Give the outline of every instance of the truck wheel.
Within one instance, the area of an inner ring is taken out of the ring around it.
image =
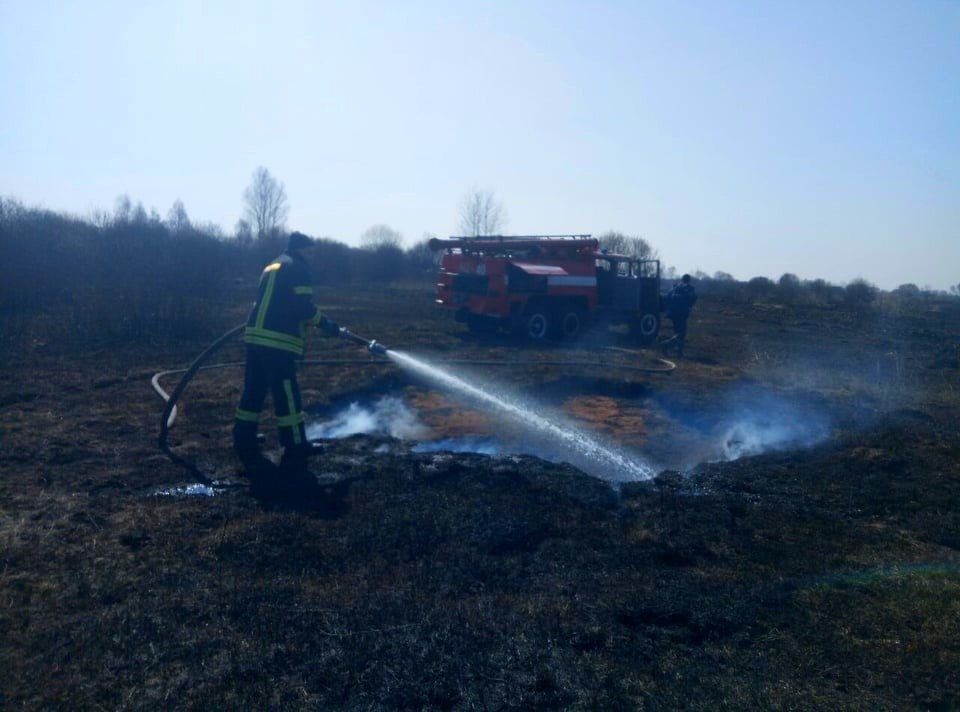
[[[537,340],[543,340],[549,335],[551,327],[551,320],[548,311],[537,309],[527,315],[525,323],[525,330],[526,334],[530,339]]]
[[[645,313],[636,318],[631,326],[631,332],[644,344],[648,344],[653,343],[659,333],[660,323],[659,315],[652,313]]]
[[[574,339],[581,334],[585,327],[585,314],[579,310],[563,311],[560,320],[560,334],[563,339]]]

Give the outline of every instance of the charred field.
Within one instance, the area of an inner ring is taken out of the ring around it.
[[[502,441],[517,427],[341,342],[312,337],[308,359],[358,359],[353,365],[305,366],[300,377],[305,403],[318,421],[348,405],[395,397],[417,416],[417,438],[400,439],[376,432],[326,441],[312,468],[325,487],[323,500],[302,507],[266,508],[252,498],[228,444],[241,373],[234,367],[201,372],[186,391],[170,444],[220,487],[215,497],[158,494],[198,480],[158,451],[156,440],[162,404],[148,385],[153,372],[186,365],[210,339],[63,352],[51,343],[5,353],[0,378],[0,558],[0,708],[421,708],[957,708],[960,693],[960,310],[946,303],[919,303],[899,312],[700,300],[691,319],[688,355],[670,375],[626,370],[622,366],[653,363],[654,352],[626,353],[615,332],[593,333],[573,346],[533,346],[473,337],[434,310],[429,289],[418,287],[319,291],[318,302],[335,320],[385,344],[432,358],[495,362],[469,368],[535,404],[638,454],[660,474],[649,480],[611,485],[553,457],[417,451],[415,440],[480,437]],[[249,289],[219,308],[225,328],[241,321]],[[234,343],[214,359],[225,363],[243,359]],[[272,417],[263,419],[267,450],[275,447]]]

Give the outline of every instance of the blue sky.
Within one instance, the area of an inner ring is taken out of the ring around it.
[[[789,272],[845,283],[859,275],[888,288],[907,281],[943,289],[960,281],[960,1],[906,2],[274,2],[57,2],[0,0],[0,194],[82,215],[111,206],[123,192],[164,214],[182,198],[192,219],[232,229],[242,211],[242,192],[258,164],[284,182],[290,203],[289,227],[354,243],[369,225],[386,222],[412,243],[427,232],[443,236],[456,231],[458,202],[473,187],[493,190],[506,207],[511,233],[600,232],[611,229],[645,236],[669,263],[683,270],[727,271],[740,278]]]

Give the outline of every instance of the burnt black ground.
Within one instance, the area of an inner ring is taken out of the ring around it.
[[[190,386],[171,440],[178,452],[227,485],[217,497],[157,498],[156,490],[193,481],[155,448],[160,402],[147,385],[152,372],[187,362],[205,343],[60,354],[53,345],[7,356],[0,378],[2,437],[0,493],[0,706],[7,708],[446,708],[537,707],[722,708],[955,708],[960,702],[960,443],[957,350],[960,314],[938,303],[859,313],[805,306],[745,305],[702,299],[691,322],[689,357],[671,377],[618,372],[610,366],[626,356],[597,351],[609,333],[568,348],[477,341],[434,311],[427,290],[399,289],[320,293],[332,316],[366,336],[439,358],[593,359],[595,369],[534,367],[497,371],[499,379],[663,463],[690,448],[744,393],[772,393],[826,414],[831,435],[812,448],[704,465],[615,489],[570,467],[529,458],[410,453],[406,443],[366,435],[329,443],[313,467],[327,491],[319,501],[285,509],[266,508],[251,497],[227,446],[240,377],[237,369],[205,372]],[[395,371],[373,363],[362,368],[305,368],[302,379],[307,402],[321,407],[355,393],[405,393],[438,433],[461,434],[492,425]],[[345,344],[316,339],[313,357],[364,356]],[[224,327],[242,318],[242,294],[224,315]],[[240,356],[234,345],[222,360]]]

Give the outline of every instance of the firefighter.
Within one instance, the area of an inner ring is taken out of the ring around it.
[[[308,326],[316,326],[327,335],[337,335],[339,326],[325,317],[312,302],[312,278],[304,253],[314,246],[313,239],[294,231],[289,237],[285,252],[266,266],[261,275],[257,299],[249,315],[245,331],[246,359],[243,390],[233,426],[234,449],[247,471],[256,480],[274,468],[260,453],[257,438],[258,422],[267,392],[271,394],[283,451],[278,480],[266,484],[281,490],[309,486],[311,478],[307,470],[307,457],[310,447],[306,437],[300,390],[297,381],[295,360],[303,357],[305,331]]]
[[[687,328],[687,322],[692,308],[696,302],[697,296],[689,274],[684,274],[679,283],[675,284],[665,298],[665,314],[671,321],[675,335],[660,344],[661,349],[665,355],[671,348],[675,348],[678,356],[682,358]]]

